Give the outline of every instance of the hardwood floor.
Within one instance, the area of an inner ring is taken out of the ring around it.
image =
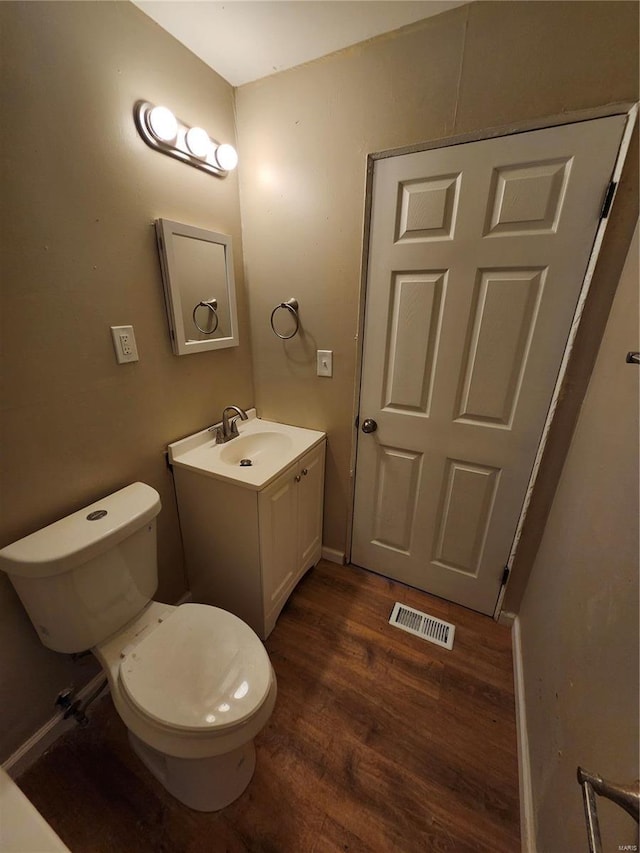
[[[266,644],[278,679],[278,699],[272,719],[256,740],[257,766],[253,781],[240,799],[219,813],[195,813],[175,801],[148,773],[129,748],[125,730],[108,698],[95,705],[90,726],[67,734],[17,782],[74,853],[241,853],[328,853],[332,851],[395,853],[438,851],[513,853],[520,851],[515,717],[510,632],[488,618],[361,570],[321,561],[299,584]],[[448,651],[390,626],[387,620],[396,599],[457,625],[453,651]]]

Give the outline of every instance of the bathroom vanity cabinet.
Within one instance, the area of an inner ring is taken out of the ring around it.
[[[182,465],[174,458],[173,467],[188,580],[194,601],[217,606],[230,611],[248,623],[263,640],[269,635],[283,606],[302,575],[318,561],[321,555],[325,452],[326,439],[323,434],[315,433],[322,438],[262,488],[256,488],[215,477]]]

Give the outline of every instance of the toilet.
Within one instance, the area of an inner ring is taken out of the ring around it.
[[[248,786],[256,766],[253,740],[271,717],[277,691],[275,675],[262,642],[249,626],[227,611],[204,604],[167,605],[151,600],[157,586],[156,518],[161,508],[158,492],[139,481],[0,550],[0,569],[8,574],[43,644],[56,652],[71,653],[91,649],[107,675],[114,705],[127,728],[131,746],[147,768],[176,799],[198,811],[217,811],[237,799]]]

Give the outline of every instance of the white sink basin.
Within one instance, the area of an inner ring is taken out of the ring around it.
[[[256,417],[255,410],[250,410],[248,421],[238,421],[239,436],[223,444],[216,444],[213,431],[205,430],[169,445],[168,451],[171,464],[198,472],[207,476],[232,482],[244,487],[256,490],[261,489],[314,446],[324,440],[326,433],[264,420]]]
[[[246,433],[226,443],[220,450],[220,457],[222,462],[232,465],[237,465],[246,460],[254,464],[268,461],[270,457],[289,454],[293,443],[291,437],[281,432],[265,431]]]

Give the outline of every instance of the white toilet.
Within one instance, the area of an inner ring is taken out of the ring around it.
[[[251,780],[255,766],[254,738],[268,721],[276,701],[276,678],[262,643],[250,627],[229,612],[207,605],[187,604],[175,607],[150,600],[157,587],[156,519],[161,507],[158,492],[144,483],[135,483],[0,550],[0,566],[9,576],[44,646],[66,654],[90,648],[105,670],[116,709],[128,729],[130,743],[145,765],[174,797],[198,811],[217,811],[239,797]]]

